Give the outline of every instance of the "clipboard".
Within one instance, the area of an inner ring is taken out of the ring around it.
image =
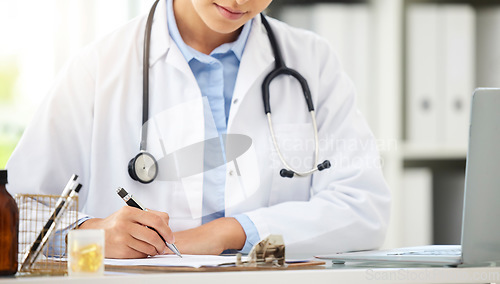
[[[193,267],[159,266],[131,266],[109,265],[105,265],[105,271],[124,272],[144,273],[173,272],[224,272],[247,271],[260,271],[283,270],[291,270],[314,269],[320,270],[325,268],[325,261],[309,260],[311,261],[299,262],[291,262],[285,267],[260,266],[252,267],[224,266],[210,267],[201,267],[197,268]]]
[[[316,260],[296,261],[285,262],[285,247],[282,235],[271,235],[261,241],[253,247],[245,261],[242,260],[241,254],[237,254],[234,262],[221,264],[217,266],[205,266],[197,267],[175,266],[136,265],[105,265],[105,271],[112,271],[157,272],[213,272],[236,271],[284,270],[313,269],[324,269],[325,262]]]

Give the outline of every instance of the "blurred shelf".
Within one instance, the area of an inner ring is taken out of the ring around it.
[[[326,3],[341,3],[348,4],[363,3],[367,3],[370,1],[368,0],[313,0],[315,1],[307,0],[274,0],[271,5],[271,6],[278,5],[286,5],[301,4],[305,4]]]
[[[369,5],[370,21],[370,27],[369,38],[373,52],[370,57],[372,66],[370,70],[374,81],[372,95],[375,99],[369,107],[375,109],[374,114],[369,120],[377,138],[382,166],[387,182],[392,192],[394,201],[391,216],[391,222],[384,248],[401,247],[405,242],[402,234],[406,229],[401,224],[403,216],[399,210],[405,210],[398,205],[402,201],[401,191],[404,172],[416,168],[425,168],[431,170],[433,177],[432,188],[440,188],[440,193],[445,197],[436,202],[438,210],[432,214],[435,222],[438,211],[450,202],[450,195],[458,196],[462,194],[450,191],[463,181],[465,171],[467,152],[467,147],[450,147],[438,146],[428,147],[413,145],[405,141],[406,121],[405,107],[406,101],[406,71],[407,66],[406,57],[406,25],[408,8],[414,3],[461,4],[469,4],[476,8],[496,5],[500,8],[500,0],[329,0],[274,0],[269,7],[268,13],[277,17],[289,5],[303,5],[305,10],[307,5],[320,3],[357,4],[363,3]],[[324,30],[333,29],[332,25],[326,25]],[[461,214],[456,214],[455,221],[460,219]],[[348,27],[348,32],[352,35],[352,28]],[[435,232],[439,233],[438,229],[434,227]],[[462,203],[457,201],[454,205]]]
[[[333,3],[350,4],[369,3],[374,0],[312,0],[314,1],[308,0],[274,0],[269,6],[267,10],[266,9],[266,14],[270,15],[271,16],[276,17],[279,12],[281,8],[291,5],[291,6],[296,5],[304,5],[304,6],[322,3]]]
[[[465,4],[478,5],[496,5],[500,4],[500,0],[405,0],[406,3],[428,3],[449,4]]]
[[[437,160],[465,160],[467,155],[467,148],[457,147],[455,148],[451,147],[431,146],[427,147],[410,145],[406,144],[408,145],[403,145],[402,152],[402,158],[407,161]]]

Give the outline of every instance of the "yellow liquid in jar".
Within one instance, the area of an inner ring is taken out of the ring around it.
[[[73,246],[73,248],[70,253],[72,258],[71,268],[73,272],[84,272],[88,273],[97,272],[101,266],[103,261],[102,247],[97,244],[90,244],[80,248],[78,245]]]

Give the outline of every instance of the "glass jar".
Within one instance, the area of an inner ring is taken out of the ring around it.
[[[18,269],[18,241],[19,219],[19,213],[17,205],[14,199],[6,189],[7,179],[7,170],[0,170],[0,275],[12,275],[16,273]]]

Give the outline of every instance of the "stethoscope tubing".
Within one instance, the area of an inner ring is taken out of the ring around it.
[[[285,66],[282,66],[277,69],[275,69],[268,74],[264,79],[262,86],[262,93],[265,113],[267,114],[271,112],[270,101],[270,87],[272,80],[280,76],[287,75],[294,77],[300,84],[302,89],[303,93],[309,112],[314,111],[314,105],[311,97],[311,93],[307,82],[305,78],[298,72]]]
[[[314,154],[315,158],[313,168],[307,171],[302,172],[295,169],[288,164],[280,150],[275,134],[273,127],[272,118],[270,112],[266,114],[269,128],[271,133],[271,137],[275,148],[280,159],[286,169],[293,171],[296,176],[303,177],[307,176],[318,170],[317,164],[318,166],[319,152],[319,140],[315,115],[315,110],[310,111],[314,131],[315,145],[315,152]]]
[[[329,161],[322,162],[322,165],[318,165],[319,147],[319,142],[317,126],[314,108],[310,90],[306,79],[298,71],[288,68],[285,64],[280,49],[273,31],[264,15],[261,14],[262,23],[266,28],[274,55],[275,61],[275,67],[265,78],[262,84],[262,92],[264,107],[273,143],[276,150],[281,161],[286,168],[279,173],[284,177],[290,177],[297,176],[301,177],[309,175],[316,171],[331,167]],[[270,102],[270,87],[272,80],[281,75],[288,75],[293,77],[300,83],[307,106],[310,114],[313,126],[315,143],[315,161],[312,169],[307,171],[300,172],[294,169],[286,162],[277,142],[272,122]],[[153,17],[159,0],[156,0],[153,5],[148,15],[144,37],[143,64],[143,106],[140,153],[129,162],[129,172],[132,178],[143,183],[148,183],[154,180],[155,176],[151,180],[145,181],[137,177],[137,170],[134,165],[139,156],[148,154],[156,162],[153,156],[146,152],[147,144],[147,133],[148,131],[147,122],[149,118],[149,64],[150,46]],[[284,170],[287,174],[281,174]]]
[[[294,176],[304,177],[313,173],[330,167],[330,162],[327,160],[323,162],[321,168],[318,164],[319,154],[319,140],[315,112],[311,94],[307,81],[300,73],[293,69],[287,67],[283,59],[280,48],[273,31],[264,15],[261,14],[262,23],[266,28],[274,55],[275,61],[275,67],[264,79],[262,86],[262,94],[265,114],[266,114],[271,137],[275,148],[279,158],[285,167],[280,174],[284,177],[288,177],[290,178]],[[273,127],[271,112],[270,97],[270,87],[272,80],[283,75],[292,76],[300,83],[307,106],[310,114],[314,132],[315,146],[314,154],[315,158],[313,168],[307,171],[299,171],[295,169],[287,163],[281,151],[277,141]],[[282,174],[283,171],[288,172],[287,174]]]
[[[149,118],[149,64],[150,48],[152,25],[153,20],[155,11],[158,4],[160,0],[156,0],[152,7],[150,11],[147,19],[145,32],[144,36],[143,59],[143,103],[142,126],[140,151],[146,151],[147,143],[147,134],[148,130],[146,124]]]

